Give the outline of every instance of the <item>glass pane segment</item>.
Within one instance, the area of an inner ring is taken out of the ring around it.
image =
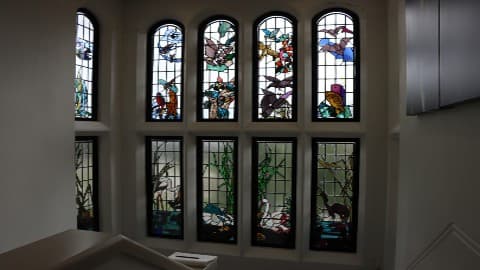
[[[199,191],[199,205],[201,205],[198,223],[198,239],[201,241],[208,241],[230,243],[236,243],[237,238],[237,186],[236,180],[237,164],[237,138],[221,138],[205,137],[198,139],[199,152],[197,156],[199,173],[198,177],[199,181],[198,185]]]
[[[75,119],[94,120],[95,116],[94,100],[94,95],[96,84],[94,75],[96,71],[96,53],[97,55],[95,40],[96,35],[94,25],[89,15],[82,11],[78,11],[76,14],[77,19],[76,30],[75,66],[74,88],[75,96]]]
[[[312,223],[310,245],[311,249],[321,250],[344,251],[354,252],[356,248],[356,218],[357,214],[356,209],[356,205],[358,178],[358,140],[328,140],[314,139],[313,148],[313,165],[314,167],[312,179]]]
[[[316,21],[316,39],[314,39],[316,50],[315,63],[317,72],[317,78],[314,84],[314,111],[313,115],[314,119],[352,119],[359,116],[354,115],[358,112],[356,101],[357,90],[357,65],[358,51],[356,46],[357,38],[355,31],[358,31],[357,26],[351,16],[343,12],[335,11],[326,14]]]
[[[293,22],[289,18],[282,16],[269,16],[258,23],[257,28],[257,54],[254,58],[257,60],[256,89],[257,95],[254,99],[256,111],[254,115],[254,120],[290,120],[295,119],[296,110],[295,106],[296,86],[296,76],[295,72],[296,60],[295,35]]]
[[[154,138],[147,139],[147,154],[148,190],[149,231],[150,235],[171,238],[183,238],[183,209],[182,166],[182,138]]]
[[[178,121],[182,120],[182,109],[181,107],[183,94],[183,52],[184,44],[182,28],[177,25],[168,23],[159,26],[151,35],[150,40],[151,59],[148,61],[152,61],[151,76],[151,93],[150,105],[151,120],[158,121]]]
[[[203,36],[200,36],[199,40],[203,40],[203,44],[200,61],[201,65],[200,72],[201,79],[200,86],[201,88],[199,110],[198,120],[226,120],[235,121],[237,118],[237,92],[238,90],[236,80],[238,64],[237,63],[237,24],[228,19],[216,19],[206,24],[203,31]]]
[[[252,230],[252,245],[273,247],[294,248],[295,242],[295,176],[296,168],[295,166],[296,142],[294,138],[282,139],[266,139],[254,138],[253,148],[253,171],[255,172],[253,182],[253,202],[254,210],[252,219],[253,223]]]
[[[76,189],[77,221],[77,229],[86,230],[98,231],[99,229],[97,190],[98,186],[97,181],[97,170],[98,166],[97,157],[97,139],[94,137],[76,137],[75,144],[75,163],[76,179],[75,183]]]

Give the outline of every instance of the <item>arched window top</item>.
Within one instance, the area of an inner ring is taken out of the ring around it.
[[[291,15],[281,12],[272,12],[259,17],[254,24],[254,43],[256,47],[253,55],[255,64],[253,70],[254,86],[253,84],[254,96],[253,121],[296,121],[297,79],[296,68],[297,64],[296,55],[296,19]]]
[[[199,35],[198,39],[203,45],[199,47],[199,70],[198,74],[199,82],[199,98],[197,108],[197,121],[237,121],[238,117],[238,88],[236,79],[238,78],[238,53],[237,49],[238,39],[238,24],[236,20],[228,16],[218,15],[207,19],[199,26]]]
[[[254,26],[258,27],[260,25],[264,23],[268,20],[274,19],[278,19],[284,21],[290,25],[290,27],[295,28],[296,31],[296,25],[297,21],[295,17],[292,15],[288,13],[280,11],[273,11],[264,14],[260,16],[255,20],[254,25]],[[277,26],[278,28],[282,25],[278,24]],[[267,26],[271,26],[273,25],[269,25]]]
[[[96,98],[97,92],[98,62],[98,25],[94,16],[87,9],[79,9],[76,13],[76,22],[75,71],[74,87],[75,93],[75,120],[97,120],[97,102]]]
[[[147,103],[147,120],[152,121],[182,121],[183,117],[183,80],[184,46],[184,28],[182,24],[172,20],[160,22],[152,26],[148,34],[148,58],[147,56],[149,82],[148,86]]]
[[[317,15],[313,20],[313,31],[314,35],[313,42],[313,86],[312,121],[359,121],[359,90],[360,86],[359,81],[359,36],[358,17],[352,12],[348,10],[340,8],[336,8],[326,10]]]

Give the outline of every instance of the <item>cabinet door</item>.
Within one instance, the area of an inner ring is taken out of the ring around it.
[[[439,4],[438,0],[406,0],[406,39],[407,44],[406,48],[407,82],[407,114],[412,115],[439,108],[439,71],[438,69],[439,63],[438,52],[439,54],[438,17]]]
[[[480,43],[480,1],[476,0],[440,0],[440,107],[474,98],[480,97],[480,55],[476,50]]]

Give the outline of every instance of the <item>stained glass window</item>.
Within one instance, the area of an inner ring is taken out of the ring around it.
[[[198,153],[197,159],[198,163],[197,167],[198,171],[197,178],[198,198],[198,240],[228,243],[237,243],[237,237],[237,154],[237,138],[233,137],[199,137],[197,141]]]
[[[252,160],[253,164],[252,173],[253,198],[252,229],[252,245],[273,247],[290,248],[294,248],[295,244],[295,205],[296,147],[296,138],[253,138],[253,155]]]
[[[78,136],[75,140],[75,163],[76,179],[75,183],[76,189],[77,221],[77,228],[83,230],[99,231],[98,200],[98,178],[97,137],[82,137]]]
[[[180,23],[172,21],[164,21],[152,27],[148,35],[148,70],[149,82],[148,86],[147,120],[152,121],[181,121],[183,109],[182,107],[183,101],[183,64],[184,34],[183,27]]]
[[[264,120],[265,121],[296,121],[296,115],[297,83],[296,64],[296,21],[291,15],[280,13],[273,13],[270,15],[264,16],[257,20],[255,24],[254,34],[254,43],[257,48],[254,52],[254,74],[253,99],[254,103],[253,116],[254,121]]]
[[[96,120],[96,99],[97,83],[98,49],[98,26],[93,16],[86,10],[81,9],[76,12],[76,37],[75,60],[75,76],[74,81],[75,103],[75,120]]]
[[[199,94],[197,118],[198,121],[237,121],[238,107],[237,101],[238,93],[237,81],[238,73],[238,59],[237,45],[238,41],[237,32],[238,23],[232,18],[222,16],[218,16],[206,20],[201,26],[199,30],[199,41],[202,45],[199,54]]]
[[[311,224],[310,243],[310,248],[316,250],[322,250],[354,252],[356,248],[357,214],[358,186],[358,158],[359,139],[326,139],[314,138],[312,142],[313,147],[312,200]]]
[[[313,19],[314,45],[313,59],[314,71],[312,113],[313,121],[318,121],[331,120],[335,121],[342,120],[359,120],[359,65],[358,61],[359,57],[358,32],[359,30],[357,17],[353,13],[343,10],[336,9],[323,12]]]
[[[149,234],[153,236],[158,236],[166,238],[174,238],[183,239],[183,185],[182,157],[183,139],[180,137],[146,137],[146,144],[147,186],[147,204],[148,226]]]

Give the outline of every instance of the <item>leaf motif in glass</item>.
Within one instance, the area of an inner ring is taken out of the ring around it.
[[[76,137],[75,142],[75,170],[76,182],[75,180],[76,194],[75,199],[77,207],[77,228],[81,230],[86,230],[99,231],[98,203],[97,198],[97,166],[97,139],[94,137]]]
[[[236,170],[237,162],[236,158],[237,152],[237,138],[231,138],[199,137],[198,141],[199,153],[198,159],[199,181],[198,185],[200,197],[198,203],[201,207],[199,218],[198,239],[201,241],[232,243],[237,243],[237,203]]]
[[[256,103],[257,112],[255,116],[255,120],[293,120],[296,114],[295,101],[296,81],[295,66],[296,56],[294,22],[290,19],[284,16],[274,15],[276,16],[270,16],[260,21],[257,25],[257,54],[254,58],[258,61],[256,69],[257,77],[256,89],[257,94]]]
[[[200,121],[209,120],[236,121],[237,115],[237,94],[238,90],[235,77],[237,74],[237,35],[236,30],[238,24],[231,19],[221,17],[208,22],[201,28],[201,34],[200,39],[203,43],[203,48],[201,54],[201,77],[200,81],[201,92],[198,117]]]
[[[254,192],[253,197],[254,211],[252,219],[253,224],[252,229],[252,244],[259,246],[290,248],[294,248],[295,242],[295,156],[296,143],[294,138],[282,139],[274,138],[268,139],[254,138],[253,165],[253,169],[256,173],[254,178],[253,187]]]

